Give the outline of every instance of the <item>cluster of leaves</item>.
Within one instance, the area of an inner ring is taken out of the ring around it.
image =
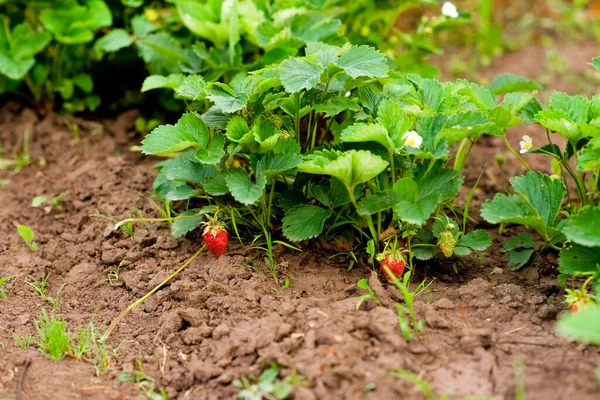
[[[481,217],[490,223],[517,224],[530,228],[539,235],[539,244],[531,233],[525,232],[511,238],[504,244],[503,250],[508,253],[508,266],[516,270],[531,262],[532,256],[546,249],[559,250],[559,261],[560,281],[566,286],[566,277],[588,277],[581,289],[568,289],[567,301],[576,314],[564,319],[559,325],[559,331],[568,336],[588,342],[600,343],[596,328],[600,322],[600,307],[594,304],[596,295],[588,293],[587,285],[590,281],[597,290],[600,279],[600,231],[597,224],[600,219],[600,103],[600,94],[588,99],[580,95],[570,96],[561,92],[554,92],[549,98],[549,105],[544,109],[537,100],[530,101],[525,109],[526,122],[540,124],[547,132],[547,143],[538,148],[523,148],[522,152],[531,152],[545,155],[551,158],[552,176],[531,170],[525,160],[518,158],[530,171],[524,175],[511,178],[513,193],[508,195],[498,194],[482,206]],[[594,67],[600,70],[600,57],[591,62]],[[575,187],[576,193],[571,193],[569,189]]]
[[[493,223],[524,225],[534,230],[542,238],[542,244],[537,247],[532,234],[524,233],[510,239],[503,247],[509,256],[509,266],[517,269],[527,264],[536,250],[551,248],[560,250],[559,264],[561,273],[568,275],[590,272],[596,270],[600,255],[594,248],[600,244],[591,234],[588,238],[576,233],[588,229],[595,229],[594,210],[593,206],[598,204],[600,172],[600,94],[588,99],[578,95],[572,96],[557,91],[550,96],[548,107],[543,109],[537,100],[532,100],[527,107],[527,122],[539,124],[546,130],[548,143],[538,148],[530,149],[532,153],[542,154],[551,158],[552,176],[532,171],[525,161],[521,159],[530,170],[526,175],[510,178],[514,194],[506,195],[500,194],[483,205],[481,215],[487,221]],[[576,187],[576,196],[569,192],[569,187]],[[591,64],[600,67],[600,57]]]
[[[234,380],[233,385],[242,389],[238,394],[238,398],[244,400],[277,399],[282,400],[287,398],[292,394],[294,387],[303,387],[307,385],[306,381],[294,371],[288,376],[282,379],[279,378],[279,367],[277,363],[273,363],[264,369],[260,376],[256,377],[252,376],[248,377],[243,376],[239,379]]]
[[[342,43],[348,40],[358,44],[373,44],[389,51],[390,55],[402,54],[397,63],[403,67],[420,66],[414,72],[435,71],[422,56],[440,51],[434,44],[434,38],[438,32],[458,26],[468,20],[468,14],[461,13],[459,18],[449,18],[441,15],[422,19],[420,25],[409,32],[395,27],[395,21],[403,12],[436,3],[429,0],[414,0],[402,3],[370,1],[348,4],[335,0],[260,1],[256,0],[182,0],[145,2],[138,0],[42,0],[26,1],[0,2],[0,92],[30,93],[36,102],[45,101],[51,108],[55,102],[60,102],[65,110],[71,112],[96,109],[102,101],[94,89],[95,72],[107,66],[98,67],[99,63],[108,61],[108,68],[123,69],[123,65],[135,65],[135,59],[142,59],[151,75],[142,91],[161,88],[174,89],[177,98],[192,102],[199,83],[194,75],[201,75],[204,81],[222,81],[228,83],[241,71],[256,70],[298,54],[310,42]],[[163,91],[160,102],[168,109],[181,109],[185,104]],[[398,53],[398,40],[407,45],[406,51]]]
[[[398,227],[400,232],[422,250],[414,251],[417,257],[425,259],[436,256],[438,246],[446,256],[465,256],[488,247],[492,242],[485,231],[465,232],[468,216],[452,204],[463,183],[462,169],[473,145],[482,134],[505,135],[507,128],[520,122],[535,95],[531,81],[512,75],[502,76],[487,88],[465,81],[446,83],[412,74],[401,74],[390,71],[387,58],[372,47],[308,42],[303,56],[295,56],[249,73],[239,73],[228,84],[206,82],[199,76],[192,77],[197,84],[190,100],[204,101],[208,108],[205,113],[188,112],[174,125],[164,125],[153,130],[144,140],[141,148],[144,153],[162,156],[180,154],[157,165],[159,172],[154,187],[160,196],[170,201],[186,201],[188,209],[174,220],[173,233],[183,235],[199,226],[207,204],[215,206],[236,224],[245,226],[250,232],[263,234],[268,243],[271,234],[281,234],[293,243],[319,237],[329,241],[352,228],[356,239],[374,251],[379,248],[379,236],[390,227]],[[462,220],[462,229],[447,217],[445,213],[453,213]],[[451,145],[461,142],[458,153],[450,152]],[[440,245],[441,233],[453,246]],[[433,224],[436,219],[446,218],[445,225]],[[423,143],[406,143],[417,136]],[[506,94],[500,102],[498,94]]]
[[[51,102],[58,93],[62,99],[64,107],[69,111],[78,111],[85,108],[93,110],[100,104],[100,98],[93,94],[94,83],[90,74],[83,72],[89,57],[89,50],[86,45],[94,40],[96,32],[105,27],[112,26],[113,18],[111,11],[104,0],[63,0],[57,1],[35,0],[26,1],[2,2],[0,10],[0,93],[16,91],[22,83],[26,84],[37,103],[44,98]]]

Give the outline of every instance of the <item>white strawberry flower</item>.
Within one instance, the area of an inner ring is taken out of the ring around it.
[[[406,146],[414,148],[419,148],[421,145],[423,140],[421,136],[415,131],[409,131],[404,134],[402,138],[405,142]]]
[[[533,145],[531,136],[525,135],[520,142],[520,153],[522,154],[526,153],[530,151]]]
[[[447,1],[443,3],[441,10],[442,15],[443,15],[450,18],[457,18],[459,15],[457,8],[452,2]]]

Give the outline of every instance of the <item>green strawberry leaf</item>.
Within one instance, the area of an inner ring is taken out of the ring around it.
[[[382,54],[374,48],[369,46],[363,45],[365,46],[354,46],[338,58],[336,64],[343,69],[351,78],[356,79],[360,77],[379,78],[386,77],[389,69],[385,55]]]
[[[269,121],[262,118],[258,118],[255,122],[253,128],[254,138],[259,145],[259,152],[267,152],[273,150],[279,139],[281,134],[280,130],[273,124]]]
[[[22,79],[33,66],[34,66],[35,62],[35,58],[27,58],[23,60],[15,60],[10,56],[0,51],[0,74],[4,75],[11,79],[18,80]]]
[[[398,103],[389,99],[385,99],[380,102],[377,112],[377,122],[384,126],[390,139],[393,144],[394,150],[397,151],[403,147],[404,145],[403,135],[411,128],[412,122]],[[389,147],[384,144],[385,147]]]
[[[295,168],[304,161],[300,154],[294,154],[284,153],[282,154],[266,154],[257,164],[257,170],[259,174],[264,173],[269,179],[275,176]]]
[[[600,247],[600,206],[593,207],[584,207],[576,214],[571,217],[565,224],[562,229],[562,231],[569,240],[580,245],[592,247]]]
[[[535,245],[533,236],[529,233],[521,233],[512,237],[503,244],[501,251],[507,252],[508,251],[520,249],[534,249]]]
[[[247,171],[241,168],[235,168],[228,171],[226,178],[227,186],[234,199],[245,205],[251,205],[257,202],[261,197],[267,182],[266,176],[263,174],[257,174],[256,183],[253,183]]]
[[[468,247],[462,246],[461,246],[457,244],[454,248],[453,251],[454,255],[461,257],[465,257],[470,255],[472,253],[472,249]]]
[[[0,20],[0,27],[3,31],[0,34],[0,74],[14,80],[21,80],[34,65],[35,61],[34,56],[41,51],[48,45],[52,38],[50,34],[46,32],[37,32],[32,29],[30,25],[26,23],[22,23],[15,26],[11,33],[12,39],[9,43],[4,34],[5,29],[8,34],[8,27],[4,27],[4,22]]]
[[[224,195],[229,193],[229,188],[227,182],[227,177],[228,173],[225,171],[221,171],[206,177],[202,183],[202,185],[207,194],[213,196],[217,196]]]
[[[221,160],[225,154],[224,148],[225,140],[225,136],[217,132],[210,141],[206,147],[198,150],[195,155],[197,160],[205,164],[218,164]]]
[[[128,47],[133,43],[133,38],[126,30],[117,28],[118,29],[113,29],[105,35],[97,40],[94,45],[94,49],[100,55],[105,52],[108,53],[112,53],[116,52],[121,49]]]
[[[418,122],[416,131],[423,137],[423,147],[430,156],[436,159],[447,157],[448,154],[447,149],[448,149],[445,137],[438,137],[438,133],[442,130],[447,118],[445,115],[441,114],[425,115]]]
[[[179,214],[177,218],[184,218],[182,219],[176,219],[171,226],[171,234],[175,237],[181,237],[194,230],[200,226],[204,220],[204,216],[215,211],[217,207],[213,206],[206,206],[200,209],[193,209],[187,210]]]
[[[315,109],[317,112],[324,113],[326,117],[332,117],[346,111],[360,111],[360,106],[355,102],[351,99],[347,97],[338,96],[330,99],[323,103],[315,105]]]
[[[183,182],[175,181],[171,181],[169,184],[168,190],[164,197],[165,199],[173,201],[187,200],[196,195],[198,191],[195,189],[189,186]]]
[[[516,250],[517,249],[508,251],[508,260],[507,265],[511,270],[516,271],[520,269],[527,264],[530,260],[535,250],[533,249],[526,249]]]
[[[380,124],[373,124],[357,123],[346,128],[342,133],[340,138],[342,142],[366,142],[371,141],[379,143],[385,147],[389,151],[394,151],[394,144],[389,136],[386,128]]]
[[[411,249],[415,258],[424,261],[432,259],[436,254],[437,250],[435,246],[417,246],[419,247],[414,247]]]
[[[600,272],[600,247],[589,247],[576,244],[572,244],[567,247],[562,249],[559,254],[559,271],[566,275],[572,275],[579,272]]]
[[[352,150],[344,152],[328,150],[316,151],[312,154],[308,156],[304,162],[298,166],[298,171],[321,175],[329,175],[337,178],[344,183],[349,192],[353,190],[358,184],[367,182],[384,171],[387,167],[388,163],[381,158],[368,151],[362,150]]]
[[[560,319],[557,323],[556,328],[558,334],[572,340],[574,340],[595,345],[600,345],[600,306],[596,305],[582,310],[581,310],[576,313],[570,313]]]
[[[190,112],[183,115],[175,125],[163,125],[156,128],[149,134],[145,138],[142,142],[141,150],[145,154],[164,155],[184,150],[190,147],[194,147],[200,149],[206,148],[209,140],[209,132],[204,122],[194,112]]]
[[[360,202],[357,207],[357,211],[359,215],[370,215],[391,209],[392,207],[402,199],[400,195],[393,191],[383,191],[372,194],[365,196]]]
[[[56,5],[42,10],[39,16],[40,21],[48,31],[53,33],[57,41],[66,44],[86,43],[93,40],[95,30],[112,25],[112,15],[110,9],[103,0],[83,0],[80,5],[77,0],[60,0]]]
[[[481,217],[490,223],[515,223],[531,227],[543,236],[546,240],[550,240],[553,233],[556,220],[566,192],[561,180],[555,180],[539,172],[529,172],[525,175],[511,178],[510,182],[517,194],[507,196],[499,193],[491,200],[487,200],[483,205],[481,211]]]
[[[151,75],[144,79],[141,90],[142,93],[151,90],[164,88],[175,89],[180,86],[183,80],[183,75],[179,74],[172,74],[167,76],[155,75]]]
[[[487,231],[483,230],[476,230],[466,234],[457,241],[457,246],[464,246],[476,251],[481,251],[485,250],[491,246],[492,242],[491,237]],[[456,247],[455,252],[456,254]]]
[[[316,237],[321,234],[325,222],[332,214],[331,210],[312,205],[303,204],[290,209],[283,218],[283,233],[286,238],[292,241],[300,241]]]
[[[231,118],[227,124],[226,128],[226,132],[225,134],[228,139],[233,142],[239,143],[245,135],[249,133],[250,129],[243,117],[235,115]]]
[[[500,95],[515,92],[537,90],[541,89],[543,87],[538,83],[531,79],[509,73],[498,75],[488,86],[489,90],[495,95]]]
[[[394,207],[394,218],[420,226],[424,225],[434,211],[441,202],[450,200],[456,196],[462,185],[464,178],[461,174],[451,169],[437,167],[432,169],[431,171],[423,173],[423,168],[415,173],[415,179],[408,177],[399,179],[394,185],[393,190],[401,196],[402,200],[397,203]]]
[[[450,115],[444,124],[442,130],[437,133],[437,139],[445,138],[448,146],[449,146],[463,139],[489,131],[492,124],[481,111],[467,111],[465,112],[461,112]]]
[[[297,93],[304,89],[308,90],[316,87],[320,80],[323,70],[321,66],[309,60],[298,58],[289,58],[282,62],[279,67],[279,77],[287,93]]]
[[[215,103],[215,106],[222,110],[225,113],[233,113],[240,110],[247,105],[248,98],[248,94],[244,92],[238,92],[225,84],[216,82],[210,84],[204,89],[208,98]]]
[[[487,87],[480,86],[475,83],[471,83],[466,81],[462,81],[466,86],[465,88],[460,90],[460,93],[464,94],[470,98],[480,110],[484,111],[493,109],[497,105],[493,95]]]
[[[206,83],[203,78],[199,75],[189,75],[184,78],[180,85],[175,88],[176,95],[180,98],[189,100],[194,101],[200,98],[204,95],[204,88],[206,87]]]
[[[590,104],[589,100],[580,95],[570,96],[566,93],[557,91],[552,93],[549,100],[549,109],[564,112],[567,116],[568,120],[576,124],[586,123],[588,115]]]
[[[92,92],[94,85],[92,78],[89,74],[84,73],[81,73],[74,75],[72,79],[74,84],[78,87],[84,92],[88,94]]]
[[[582,172],[593,171],[600,168],[600,148],[594,148],[588,144],[587,146],[583,148],[577,160],[577,169]]]

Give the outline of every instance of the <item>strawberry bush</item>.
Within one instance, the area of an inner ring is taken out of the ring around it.
[[[446,83],[412,74],[401,74],[390,70],[387,58],[372,47],[351,45],[337,46],[320,42],[309,42],[302,57],[291,57],[279,63],[236,77],[231,83],[203,83],[195,97],[210,103],[205,113],[187,112],[176,124],[158,127],[145,138],[141,148],[144,153],[164,156],[181,153],[159,164],[155,188],[160,196],[167,200],[214,206],[234,223],[243,225],[253,234],[262,235],[270,250],[273,236],[282,236],[290,242],[299,242],[318,237],[334,242],[344,236],[351,236],[352,246],[362,246],[372,257],[383,248],[384,232],[393,229],[392,237],[403,237],[410,258],[428,259],[442,253],[445,257],[462,256],[487,249],[492,241],[484,230],[467,231],[469,214],[453,203],[464,181],[462,172],[473,144],[484,134],[506,136],[507,128],[520,122],[523,114],[533,101],[535,91],[528,91],[533,82],[514,76],[504,76],[490,85],[500,94],[506,94],[501,100],[490,89],[465,81]],[[174,235],[183,235],[202,224],[202,208],[185,210],[172,224]],[[458,152],[449,151],[453,144],[458,144]],[[524,92],[505,92],[520,89]]]

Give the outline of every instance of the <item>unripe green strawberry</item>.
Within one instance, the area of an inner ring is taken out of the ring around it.
[[[444,231],[440,233],[439,238],[437,244],[442,252],[447,259],[452,256],[454,252],[454,248],[456,244],[456,240],[454,236],[451,231]]]

